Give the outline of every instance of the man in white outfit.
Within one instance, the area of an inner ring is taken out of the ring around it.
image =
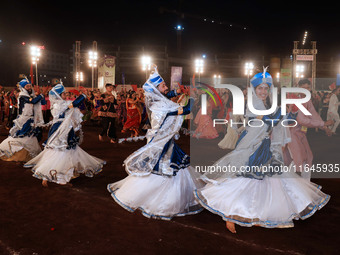
[[[338,97],[338,96],[340,93],[340,86],[332,91],[332,94],[330,98],[328,111],[327,114],[327,120],[333,120],[334,122],[334,124],[331,130],[334,135],[335,133],[337,128],[340,123],[340,119],[338,111],[338,108],[340,104]]]

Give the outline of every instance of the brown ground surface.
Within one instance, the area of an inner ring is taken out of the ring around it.
[[[130,213],[114,202],[106,188],[107,184],[120,180],[126,176],[122,163],[127,156],[146,142],[137,142],[121,144],[99,143],[97,139],[98,127],[85,126],[84,143],[80,146],[90,154],[106,160],[107,164],[99,175],[93,178],[80,177],[72,181],[73,187],[68,187],[50,184],[48,188],[42,188],[40,180],[33,178],[30,170],[24,169],[20,163],[0,161],[0,254],[148,254],[340,254],[340,179],[314,179],[313,181],[323,186],[323,191],[331,195],[331,200],[323,209],[307,220],[295,222],[295,227],[290,229],[268,229],[257,227],[248,228],[237,226],[237,234],[232,234],[227,231],[221,218],[205,210],[197,215],[176,218],[169,222],[145,218],[138,212]],[[325,163],[340,163],[340,136],[329,138],[321,134],[310,134],[310,140],[315,156],[315,161]],[[178,144],[189,154],[189,137],[182,136]],[[0,133],[0,142],[6,137],[9,132],[1,128]],[[207,142],[207,149],[212,145]],[[225,153],[221,150],[219,156]]]

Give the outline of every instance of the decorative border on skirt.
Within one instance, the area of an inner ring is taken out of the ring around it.
[[[99,164],[97,168],[93,170],[89,170],[79,171],[73,168],[73,176],[71,179],[71,180],[76,178],[80,176],[80,174],[84,174],[87,177],[93,177],[99,173],[102,172],[103,167],[106,163],[106,161],[102,162],[104,163]],[[34,173],[33,174],[32,176],[39,179],[45,180],[59,184],[57,177],[52,175],[51,173],[51,176],[51,177],[47,175],[37,172],[36,171],[34,168],[35,165],[33,164],[31,165],[25,165],[23,166],[27,168],[34,167],[30,170]],[[57,171],[52,169],[48,172],[55,171]]]
[[[148,218],[166,220],[170,221],[173,217],[177,217],[189,215],[193,215],[198,213],[202,211],[204,208],[201,207],[200,204],[197,205],[192,208],[194,208],[193,211],[192,211],[185,213],[179,213],[167,216],[154,214],[149,212],[146,212],[144,208],[140,207],[134,209],[120,201],[115,194],[118,189],[119,191],[119,187],[114,190],[113,191],[110,187],[111,184],[108,184],[107,188],[113,198],[119,205],[125,209],[130,212],[133,212],[137,210],[137,209],[141,211],[142,215]]]
[[[196,198],[203,207],[213,213],[218,215],[222,217],[224,221],[228,221],[232,222],[241,226],[251,227],[256,225],[267,228],[287,228],[294,227],[293,219],[297,220],[300,219],[304,220],[305,219],[312,216],[316,211],[320,209],[327,204],[330,199],[329,195],[324,196],[319,204],[307,206],[301,213],[307,211],[302,217],[298,214],[293,214],[285,221],[280,222],[266,221],[262,221],[259,219],[253,219],[242,217],[237,215],[233,215],[227,216],[222,212],[215,209],[209,206],[207,201],[201,193],[197,189],[193,192]],[[311,208],[309,207],[314,206]]]

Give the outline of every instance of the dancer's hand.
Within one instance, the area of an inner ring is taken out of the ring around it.
[[[334,121],[332,120],[326,120],[328,121],[324,122],[324,125],[325,127],[330,126],[334,124]]]

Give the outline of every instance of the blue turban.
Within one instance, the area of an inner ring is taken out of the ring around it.
[[[51,91],[50,90],[49,95],[55,95],[55,93],[59,94],[59,95],[65,91],[65,89],[63,85],[62,84],[58,84],[56,85],[55,85]]]
[[[150,77],[148,82],[152,83],[155,87],[156,87],[161,83],[164,81],[162,77],[157,73],[157,75],[153,77]]]
[[[22,79],[19,83],[20,87],[24,88],[27,84],[31,84],[31,82],[28,82],[30,81],[26,78],[24,79]]]
[[[165,80],[159,75],[158,71],[156,66],[154,72],[151,73],[147,81],[145,82],[151,84],[156,87]]]
[[[143,89],[148,92],[152,92],[153,90],[151,86],[149,85],[154,85],[152,86],[156,87],[164,81],[164,80],[160,75],[157,70],[157,68],[156,66],[154,72],[151,73],[148,79],[143,86]]]
[[[250,82],[253,86],[255,88],[260,85],[263,84],[267,84],[270,88],[273,83],[273,80],[271,75],[267,72],[262,72],[264,73],[257,73],[250,81]]]

